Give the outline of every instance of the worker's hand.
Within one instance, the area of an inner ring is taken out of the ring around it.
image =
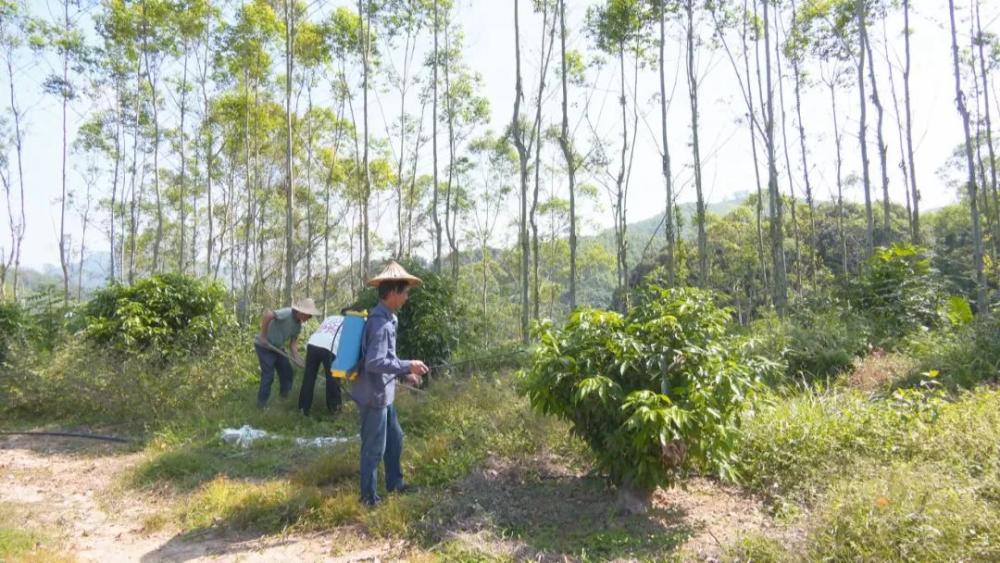
[[[428,373],[429,369],[423,361],[417,360],[411,360],[410,365],[410,374],[418,376],[424,375]]]
[[[411,373],[406,375],[406,381],[413,386],[418,387],[421,385],[421,376]]]

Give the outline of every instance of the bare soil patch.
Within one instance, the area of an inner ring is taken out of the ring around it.
[[[383,558],[400,548],[392,545],[360,545],[356,540],[348,546],[339,534],[294,534],[278,537],[256,537],[215,531],[195,536],[181,534],[168,528],[147,532],[142,523],[163,508],[167,500],[158,496],[118,490],[118,477],[144,459],[144,454],[131,451],[127,446],[74,439],[31,436],[2,436],[0,440],[0,506],[7,506],[23,515],[23,528],[43,531],[56,539],[59,545],[39,547],[55,548],[83,561],[99,561],[103,563],[143,561],[356,561]]]

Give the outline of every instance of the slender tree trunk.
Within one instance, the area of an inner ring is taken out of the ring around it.
[[[136,84],[135,109],[132,155],[132,164],[130,172],[130,202],[129,231],[129,265],[127,281],[130,285],[134,282],[135,268],[136,246],[138,233],[137,200],[137,187],[136,183],[139,164],[138,157],[138,148],[140,136],[141,104],[141,64],[138,58],[136,64]]]
[[[529,282],[528,278],[530,249],[527,228],[528,168],[528,150],[524,143],[524,134],[520,111],[520,107],[524,96],[521,69],[520,33],[519,12],[519,0],[514,0],[515,44],[516,77],[515,88],[515,98],[512,121],[512,137],[518,154],[520,185],[520,221],[519,232],[521,251],[521,269],[520,273],[521,291],[521,334],[523,343],[527,344],[529,337],[529,298],[528,294]]]
[[[757,141],[758,126],[749,63],[749,52],[747,39],[748,29],[748,20],[751,12],[747,10],[747,2],[744,0],[743,7],[744,16],[742,22],[741,38],[745,73],[747,82],[746,86],[748,114],[747,114],[751,143],[757,199],[755,207],[755,222],[757,242],[758,262],[762,278],[763,285],[766,294],[769,285],[768,266],[765,256],[763,228],[763,203],[764,197],[759,167]],[[759,93],[761,84],[759,50],[755,47],[757,67],[756,72],[757,84]],[[757,10],[756,0],[754,0],[753,15],[756,20]]]
[[[806,201],[809,213],[809,225],[810,231],[808,239],[809,247],[810,280],[815,286],[817,271],[817,253],[822,254],[822,249],[818,248],[818,244],[815,205],[808,160],[808,155],[804,122],[802,114],[801,89],[803,75],[801,69],[801,62],[798,55],[791,57],[794,78],[796,113],[797,117]],[[797,20],[797,9],[794,0],[792,6],[792,18],[793,22]]]
[[[862,174],[865,199],[866,225],[865,240],[865,248],[866,256],[871,256],[874,250],[874,221],[871,197],[871,185],[869,169],[869,162],[867,140],[867,100],[864,76],[867,38],[865,19],[864,1],[857,0],[856,19],[860,30],[859,34],[860,48],[857,57],[857,79],[859,91],[859,105],[860,109],[859,128],[859,138],[862,160]]]
[[[76,297],[78,301],[82,301],[82,295],[83,273],[86,255],[86,237],[90,219],[92,181],[88,179],[86,188],[83,214],[81,218],[82,222],[79,262],[77,276],[77,293]]]
[[[540,288],[539,263],[540,259],[537,214],[537,210],[539,202],[540,184],[542,132],[542,108],[546,77],[554,42],[554,34],[555,30],[554,19],[550,27],[549,22],[548,2],[543,2],[541,7],[543,16],[540,53],[543,60],[540,66],[538,92],[536,101],[535,130],[534,186],[532,203],[530,211],[530,221],[532,233],[533,275],[533,319],[538,320],[540,313]],[[548,50],[546,52],[546,33],[549,33]]]
[[[976,182],[970,126],[970,120],[963,91],[962,91],[954,8],[954,0],[949,0],[950,29],[952,42],[953,66],[955,86],[955,100],[958,112],[962,120],[965,143],[965,154],[967,162],[969,201],[973,235],[974,253],[973,259],[976,274],[977,308],[980,315],[989,314],[984,274],[983,253],[983,244],[978,206],[978,191]]]
[[[295,263],[293,213],[294,198],[293,137],[292,114],[292,97],[291,93],[294,67],[294,46],[295,24],[294,9],[292,0],[285,0],[285,37],[286,59],[285,93],[286,103],[286,143],[285,166],[286,181],[285,190],[285,259],[284,302],[291,304],[294,282],[294,267]],[[367,81],[367,65],[365,71],[365,81]]]
[[[179,193],[180,227],[180,237],[178,259],[179,271],[183,274],[185,270],[186,224],[185,195],[186,181],[186,155],[185,148],[186,132],[185,127],[187,88],[188,62],[188,53],[187,42],[183,46],[184,53],[182,67],[182,80],[180,86],[181,93],[179,123],[180,153]]]
[[[204,116],[206,131],[205,147],[206,161],[206,216],[208,230],[206,244],[206,276],[212,272],[212,262],[214,246],[213,186],[214,162],[214,137],[213,118],[211,114],[211,108],[207,84],[208,80],[209,50],[210,41],[206,39],[205,44],[205,56],[201,85]],[[211,37],[211,27],[206,30],[207,37]],[[217,276],[213,275],[213,279]]]
[[[565,10],[565,0],[559,0],[560,22],[562,101],[562,119],[560,139],[560,144],[567,168],[569,186],[570,224],[569,242],[570,258],[570,287],[569,291],[570,309],[575,311],[577,302],[577,238],[576,215],[576,159],[569,136],[568,101]],[[668,216],[670,212],[669,173],[668,175]],[[669,155],[666,168],[669,172]],[[668,218],[668,234],[671,223]],[[668,242],[672,251],[672,242]],[[661,65],[662,63],[662,49],[661,51]]]
[[[26,227],[25,198],[25,192],[23,166],[23,133],[21,121],[21,111],[17,104],[15,92],[15,78],[13,66],[13,52],[9,50],[6,57],[10,94],[10,107],[14,125],[14,136],[17,166],[20,207],[20,216],[17,225],[16,236],[12,237],[13,268],[12,291],[12,297],[16,300],[18,296],[19,276],[19,270],[21,255],[21,250]],[[8,202],[10,206],[10,217],[12,235],[15,235],[12,209],[13,205]]]
[[[763,23],[765,40],[767,93],[766,102],[766,126],[767,150],[769,173],[769,192],[771,219],[770,223],[774,280],[774,304],[779,314],[784,315],[786,306],[787,296],[786,267],[784,249],[782,197],[779,193],[775,152],[774,127],[774,102],[771,58],[770,35],[769,2],[765,1],[763,5]]]
[[[439,213],[438,146],[438,77],[439,55],[438,42],[440,25],[439,20],[439,0],[433,0],[433,23],[434,27],[433,40],[434,44],[433,51],[433,63],[432,94],[433,98],[432,117],[432,134],[433,188],[432,210],[434,229],[434,269],[436,273],[440,273],[441,269],[442,241],[442,230]],[[517,117],[517,109],[515,109],[515,120]],[[516,4],[518,0],[514,0],[516,12]],[[527,338],[526,332],[524,338]]]
[[[705,227],[706,209],[703,191],[699,136],[698,87],[698,78],[696,74],[694,51],[695,46],[694,37],[694,27],[693,0],[686,0],[687,26],[686,38],[687,42],[687,77],[691,111],[692,144],[694,173],[697,203],[696,219],[697,225],[698,271],[699,278],[698,285],[702,287],[707,287],[708,281],[708,261],[707,238]]]
[[[912,244],[918,244],[912,239],[913,227],[913,210],[909,187],[909,182],[906,155],[906,146],[904,140],[904,131],[903,116],[900,109],[896,86],[895,75],[889,53],[887,40],[883,44],[885,58],[887,65],[891,96],[896,122],[900,155],[899,168],[903,178],[903,186],[905,194],[908,227]],[[886,18],[882,17],[883,37],[889,38],[886,29]]]
[[[990,166],[990,179],[989,194],[993,199],[994,223],[1000,232],[1000,198],[998,194],[997,159],[993,139],[990,100],[989,74],[984,51],[984,44],[989,39],[983,33],[980,14],[980,2],[976,0],[976,13],[977,41],[979,55],[980,71],[983,89],[984,103],[984,114],[986,130],[986,141]],[[1000,233],[994,232],[994,244],[1000,244]]]
[[[866,34],[865,41],[865,47],[869,61],[868,67],[872,90],[872,100],[876,109],[877,119],[877,138],[880,163],[883,198],[883,222],[881,242],[887,244],[892,240],[891,211],[891,203],[889,197],[889,183],[887,159],[887,145],[884,139],[884,109],[879,94],[874,71],[874,58],[870,40]]]
[[[910,0],[903,0],[904,16],[904,33],[905,63],[903,75],[904,102],[906,117],[906,148],[909,167],[909,178],[913,212],[912,230],[911,237],[915,244],[920,244],[921,240],[919,204],[920,196],[917,185],[913,144],[912,121],[912,112],[910,90],[910,82],[911,64],[909,16]]]
[[[797,219],[797,206],[787,132],[787,117],[783,86],[785,81],[781,56],[781,42],[776,37],[775,46],[775,63],[777,74],[779,97],[779,104],[781,111],[781,126],[782,142],[789,188],[791,217],[795,254],[795,264],[796,286],[800,292],[803,286],[802,275],[803,262],[802,258],[800,229]]]
[[[452,52],[450,38],[450,19],[446,17],[444,24],[445,44],[446,55],[444,69],[445,95],[448,137],[448,153],[449,157],[445,196],[445,232],[449,247],[452,273],[452,282],[457,284],[458,278],[458,259],[457,240],[458,234],[453,227],[458,211],[455,197],[454,182],[456,159],[456,138],[454,128],[455,107],[451,89],[450,74]]]
[[[363,115],[364,133],[363,156],[364,175],[362,221],[363,240],[362,257],[362,275],[365,279],[370,273],[370,229],[369,208],[371,193],[371,178],[369,166],[369,106],[368,102],[371,47],[371,15],[372,9],[369,2],[365,0],[365,10],[362,14],[362,0],[358,0],[359,15],[363,22],[362,52],[363,58]]]
[[[60,203],[60,225],[59,246],[60,262],[63,275],[64,305],[68,304],[69,298],[68,244],[65,227],[66,204],[68,196],[67,179],[67,147],[68,143],[67,120],[67,110],[69,94],[68,68],[69,60],[68,46],[61,47],[63,57],[62,112],[62,156],[61,179],[62,191]],[[69,0],[63,0],[64,14],[64,33],[69,34],[70,25],[69,14]]]
[[[121,175],[122,149],[122,130],[123,132],[121,90],[119,77],[115,76],[115,118],[114,157],[112,191],[110,203],[109,239],[110,259],[110,269],[108,281],[112,282],[116,280],[116,231],[115,231],[118,188],[119,179]],[[122,189],[124,194],[124,181]]]
[[[665,234],[667,245],[667,264],[668,282],[672,287],[675,283],[675,243],[673,213],[673,206],[674,198],[670,155],[669,148],[667,115],[668,103],[665,76],[665,49],[666,35],[665,30],[666,24],[665,3],[660,3],[658,16],[659,36],[659,49],[658,66],[660,94],[661,132],[662,143],[661,170],[665,185]]]
[[[837,210],[837,216],[838,230],[842,255],[842,265],[844,278],[847,278],[849,273],[848,266],[848,257],[844,221],[843,190],[842,169],[843,165],[841,141],[841,130],[838,120],[836,86],[835,80],[831,80],[829,85],[831,97],[836,155]]]

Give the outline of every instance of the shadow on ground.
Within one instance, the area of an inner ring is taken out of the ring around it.
[[[660,558],[682,546],[697,530],[698,525],[690,522],[683,508],[672,506],[658,506],[641,515],[622,515],[616,509],[616,493],[599,477],[572,474],[560,466],[540,460],[526,466],[513,466],[490,460],[485,466],[446,490],[442,500],[428,515],[426,533],[428,542],[438,543],[456,539],[492,556],[517,560],[562,558],[611,559],[625,558],[646,560]]]

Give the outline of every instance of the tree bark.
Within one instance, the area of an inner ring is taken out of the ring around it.
[[[915,245],[921,243],[919,203],[920,197],[917,185],[913,144],[912,121],[912,112],[910,90],[911,56],[910,49],[909,7],[910,0],[903,0],[904,16],[904,35],[905,63],[903,75],[904,102],[906,117],[906,148],[909,167],[909,178],[913,212],[912,231],[911,235]]]
[[[67,179],[67,146],[68,142],[67,121],[67,111],[69,92],[68,70],[69,66],[69,48],[67,44],[61,47],[63,57],[63,82],[61,86],[62,108],[62,157],[61,180],[62,192],[60,202],[60,223],[59,246],[60,263],[63,275],[64,305],[68,305],[69,297],[69,260],[65,224],[66,206],[68,194]],[[69,0],[63,0],[64,16],[64,33],[68,36],[70,27],[69,12]]]
[[[767,94],[766,101],[766,130],[769,177],[768,181],[771,218],[770,224],[774,279],[773,298],[774,306],[780,315],[784,315],[787,301],[787,290],[783,227],[783,206],[778,184],[775,150],[774,129],[774,102],[771,60],[769,2],[765,0],[763,4],[763,21],[765,42]]]
[[[438,145],[438,76],[439,54],[438,44],[439,32],[439,0],[433,0],[433,9],[434,30],[433,37],[433,73],[432,84],[433,88],[432,127],[433,186],[432,209],[434,228],[434,271],[439,274],[441,270],[442,248],[442,229],[439,214]],[[515,119],[518,112],[515,108]],[[515,13],[517,0],[515,1]]]
[[[559,0],[562,83],[562,120],[560,138],[560,145],[566,162],[569,186],[570,224],[569,242],[570,258],[570,287],[569,291],[570,309],[575,311],[577,302],[577,238],[576,215],[576,159],[569,136],[567,70],[566,43],[565,0]],[[669,198],[669,178],[668,180],[668,202]]]
[[[674,195],[669,147],[667,115],[668,105],[665,76],[665,57],[666,25],[665,2],[660,2],[659,7],[658,21],[660,38],[659,45],[658,69],[659,77],[662,149],[661,158],[661,172],[663,176],[665,185],[665,232],[667,255],[667,266],[668,282],[672,287],[675,283],[675,243],[673,213]]]
[[[520,112],[520,107],[524,96],[521,69],[520,29],[519,16],[519,0],[514,0],[515,46],[516,75],[515,90],[515,97],[511,129],[513,141],[518,154],[520,185],[520,223],[521,269],[520,275],[521,289],[521,330],[522,342],[527,344],[529,339],[529,298],[528,294],[529,282],[528,278],[530,249],[527,228],[528,168],[528,150],[524,143],[524,135]]]
[[[869,60],[868,68],[872,91],[872,100],[876,109],[877,119],[877,138],[880,163],[883,198],[883,224],[880,243],[887,244],[892,240],[891,211],[891,205],[889,197],[889,183],[887,159],[887,145],[884,139],[884,109],[879,94],[874,69],[874,58],[871,43],[866,33],[864,46]]]
[[[989,193],[993,201],[994,222],[999,232],[1000,230],[1000,197],[998,197],[997,160],[993,139],[990,100],[990,93],[989,76],[984,49],[984,44],[987,40],[982,31],[979,0],[976,0],[976,15],[977,40],[979,55],[980,71],[983,88],[984,104],[984,114],[986,130],[986,141],[991,172]],[[1000,233],[996,232],[993,237],[995,244],[1000,244]]]
[[[950,32],[951,32],[956,106],[962,120],[965,144],[964,148],[967,164],[969,201],[973,235],[974,253],[973,259],[976,276],[977,301],[977,307],[979,315],[988,314],[988,304],[984,274],[983,253],[983,244],[978,206],[978,191],[976,181],[970,127],[970,119],[962,89],[954,8],[954,0],[949,0]]]
[[[871,197],[871,187],[867,141],[867,97],[865,91],[865,79],[864,75],[867,37],[865,19],[864,0],[857,0],[856,18],[859,28],[859,37],[860,47],[857,59],[857,79],[859,90],[859,105],[860,109],[859,128],[859,138],[862,160],[862,174],[865,199],[866,226],[865,239],[865,246],[866,256],[871,256],[874,250],[874,221]]]
[[[699,138],[698,85],[698,79],[696,75],[694,52],[694,21],[693,6],[694,0],[687,0],[685,6],[687,17],[687,30],[686,34],[687,50],[686,65],[691,114],[693,163],[696,193],[696,209],[699,287],[707,287],[708,281],[708,261],[707,236],[705,228],[706,208],[703,192],[701,162]]]

